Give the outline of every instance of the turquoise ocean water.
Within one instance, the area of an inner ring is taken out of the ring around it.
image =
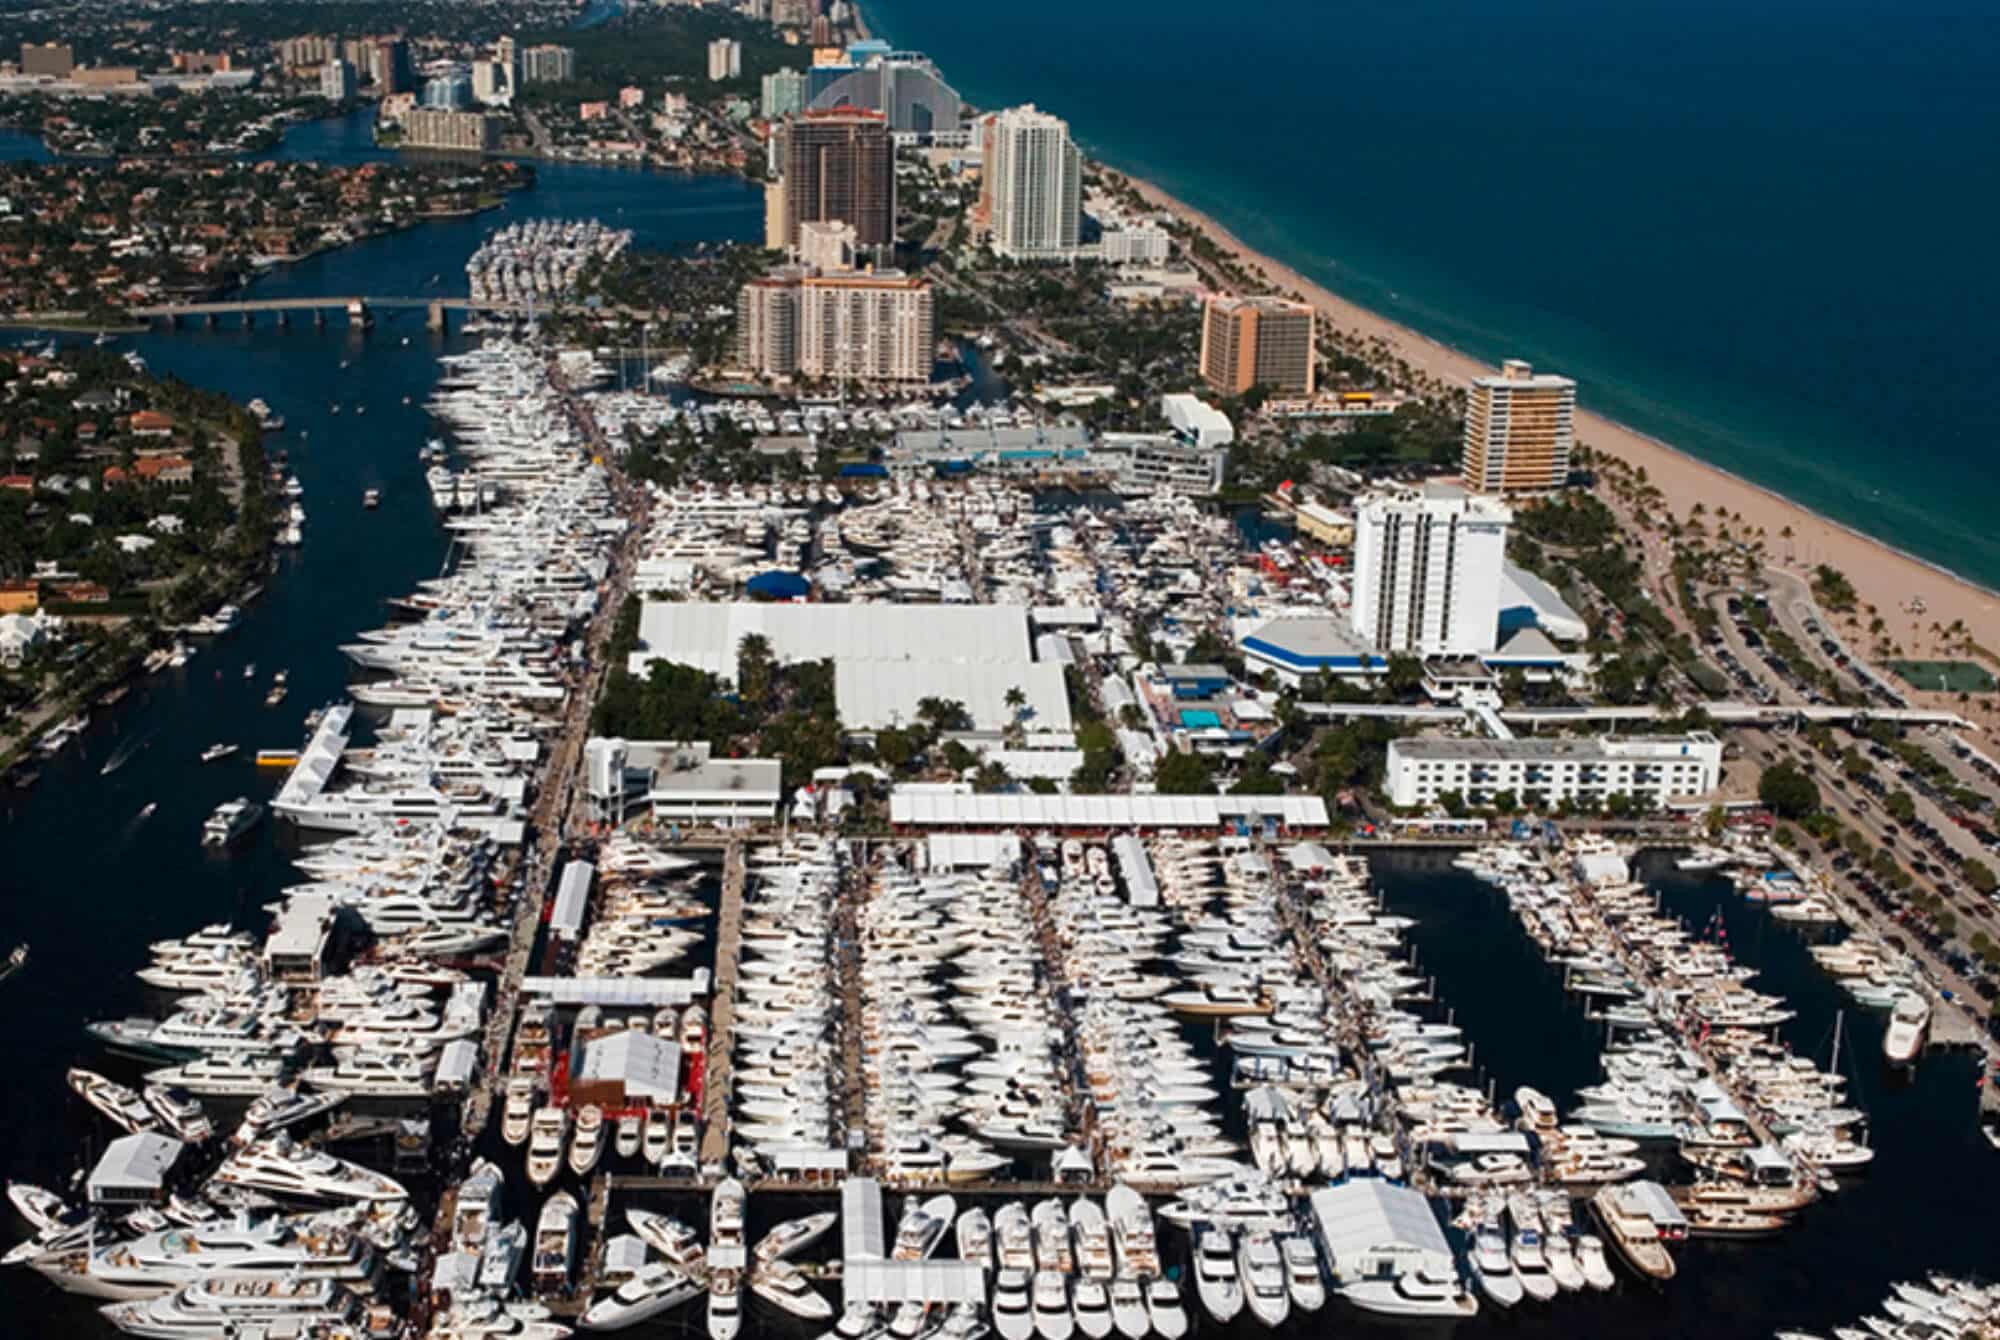
[[[2000,587],[1993,338],[2000,279],[1994,248],[2000,176],[2000,0],[1937,6],[1933,0],[1634,0],[1614,6],[1570,0],[1237,0],[1017,0],[1001,6],[865,0],[871,26],[894,43],[931,53],[964,95],[987,107],[1031,100],[1067,118],[1088,151],[1160,184],[1335,291],[1486,359],[1518,355],[1578,377],[1587,405],[1987,586]]]

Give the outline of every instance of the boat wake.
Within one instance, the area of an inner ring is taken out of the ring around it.
[[[107,759],[100,769],[100,776],[108,776],[124,766],[150,739],[153,733],[149,732],[117,747]]]

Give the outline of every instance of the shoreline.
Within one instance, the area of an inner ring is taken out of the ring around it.
[[[1947,655],[1931,628],[1959,621],[2000,669],[2000,589],[1991,588],[1847,523],[1832,519],[1787,496],[1606,415],[1578,407],[1575,439],[1596,454],[1617,458],[1645,472],[1672,512],[1684,518],[1698,502],[1711,515],[1724,508],[1743,517],[1735,531],[1763,529],[1770,567],[1806,578],[1822,563],[1840,570],[1857,592],[1857,621],[1871,605],[1905,660]],[[1493,365],[1337,293],[1288,264],[1245,243],[1219,221],[1151,181],[1092,155],[1089,164],[1128,183],[1151,205],[1207,236],[1218,249],[1280,290],[1293,289],[1316,309],[1325,323],[1377,345],[1421,374],[1453,387],[1498,370]],[[1649,581],[1660,579],[1653,535],[1641,534]],[[855,4],[853,27],[863,40],[876,36],[862,3]],[[1858,635],[1847,638],[1851,647],[1873,666],[1879,660]],[[1945,698],[1898,683],[1911,700]],[[1912,614],[1910,602],[1921,601],[1923,610]],[[1831,623],[1846,620],[1825,610]]]
[[[2000,644],[2000,593],[1845,523],[1827,517],[1777,492],[1598,412],[1578,408],[1576,440],[1598,454],[1615,457],[1644,470],[1674,513],[1684,515],[1698,502],[1712,515],[1722,508],[1741,514],[1748,529],[1763,528],[1772,566],[1807,578],[1822,563],[1839,569],[1854,587],[1861,605],[1873,605],[1908,658],[1919,658],[1939,648],[1928,626],[1962,619],[1974,640],[1990,648]],[[1207,236],[1217,248],[1279,289],[1297,291],[1329,323],[1408,363],[1417,372],[1456,387],[1498,370],[1485,361],[1339,295],[1290,266],[1245,244],[1222,223],[1152,182],[1100,161],[1094,165],[1123,179],[1151,205]],[[1897,626],[1912,597],[1924,603],[1915,628]],[[1779,535],[1787,526],[1794,532],[1789,545]]]

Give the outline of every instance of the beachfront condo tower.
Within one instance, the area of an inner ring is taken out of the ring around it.
[[[777,250],[797,245],[800,225],[807,222],[846,222],[854,228],[858,245],[865,249],[886,248],[894,244],[895,200],[894,150],[888,122],[883,113],[856,109],[807,111],[781,125],[774,160],[783,178],[773,212],[767,245]]]
[[[1497,645],[1506,539],[1513,515],[1497,500],[1471,495],[1455,484],[1433,480],[1415,488],[1401,487],[1362,498],[1356,506],[1351,612],[1351,629],[1379,655],[1475,655],[1493,651]]]
[[[1065,121],[1029,106],[1011,108],[988,119],[982,130],[992,244],[997,255],[1020,260],[1066,260],[1075,257],[1081,237],[1081,157]]]
[[[1210,387],[1225,395],[1240,395],[1258,385],[1273,393],[1311,396],[1315,388],[1314,310],[1307,304],[1274,297],[1216,297],[1209,298],[1204,311],[1200,365],[1202,377]]]
[[[1508,359],[1499,375],[1475,379],[1468,396],[1461,464],[1462,481],[1470,491],[1493,494],[1544,493],[1562,488],[1567,481],[1573,444],[1576,384],[1572,379],[1549,374],[1536,375],[1528,362]]]

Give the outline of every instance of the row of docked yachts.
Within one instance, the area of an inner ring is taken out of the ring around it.
[[[135,1088],[79,1066],[70,1083],[87,1106],[123,1134],[140,1204],[80,1206],[23,1183],[9,1195],[35,1232],[6,1255],[75,1293],[107,1300],[106,1317],[132,1334],[361,1337],[404,1328],[405,1276],[420,1264],[419,1219],[401,1182],[306,1139],[306,1124],[352,1098],[433,1100],[455,1049],[464,1071],[476,1064],[475,1038],[488,1005],[486,984],[443,961],[498,943],[511,894],[500,819],[524,802],[549,729],[546,710],[476,671],[482,656],[532,667],[530,638],[562,639],[594,598],[592,575],[614,533],[603,489],[573,445],[557,460],[503,406],[475,449],[513,459],[503,536],[483,527],[459,538],[457,568],[406,604],[425,621],[421,633],[366,635],[356,644],[407,680],[423,674],[449,690],[392,719],[372,748],[349,750],[350,707],[323,712],[276,808],[302,824],[344,835],[294,857],[307,882],[288,888],[265,937],[217,925],[155,944],[140,979],[168,999],[159,1016],[103,1021],[90,1030],[111,1047],[164,1063]],[[505,1232],[479,1264],[491,1288],[442,1319],[433,1333],[447,1340],[511,1336],[551,1340],[568,1330],[513,1295],[515,1272],[536,1240]],[[540,382],[535,356],[501,346],[453,374],[500,391]],[[239,1124],[222,1119],[230,1102],[246,1103]],[[553,578],[531,571],[546,556]]]
[[[1149,1190],[1175,1193],[1160,1216],[1191,1233],[1198,1295],[1209,1314],[1224,1322],[1243,1310],[1271,1324],[1336,1292],[1363,1309],[1405,1315],[1460,1316],[1472,1305],[1455,1280],[1328,1279],[1294,1195],[1314,1185],[1365,1178],[1399,1181],[1410,1175],[1411,1138],[1500,1126],[1478,1093],[1446,1078],[1466,1060],[1455,1029],[1429,1025],[1408,1007],[1428,989],[1404,964],[1400,937],[1409,923],[1384,914],[1368,889],[1366,867],[1317,851],[1287,855],[1288,872],[1246,841],[1156,841],[1148,853],[1158,906],[1136,906],[1120,896],[1103,849],[1069,842],[1045,863],[1068,997],[1077,1001],[1077,1035],[1103,1153],[1114,1176]],[[1214,1072],[1194,1049],[1184,1023],[1208,1024],[1229,1056],[1230,1086],[1241,1093],[1251,1163],[1224,1130]],[[1281,888],[1302,882],[1306,920],[1297,930],[1281,904]]]
[[[835,908],[847,870],[841,846],[801,837],[792,842],[754,848],[747,857],[738,972],[732,997],[732,1100],[737,1160],[748,1172],[772,1167],[791,1150],[823,1150],[844,1147],[846,1126],[837,1076],[843,1063],[840,1039],[846,1025],[835,956]]]
[[[1020,883],[1001,872],[909,871],[885,857],[868,870],[855,914],[857,1020],[863,1091],[862,1121],[870,1166],[888,1182],[984,1180],[1024,1158],[1063,1151],[1077,1140],[1068,1102],[1067,1030],[1049,992],[1038,928]]]
[[[1931,1273],[1922,1282],[1900,1281],[1894,1284],[1875,1312],[1863,1316],[1857,1325],[1835,1325],[1829,1331],[1835,1340],[1982,1340],[2000,1330],[2000,1288],[1941,1273]],[[1775,1340],[1823,1340],[1814,1333],[1797,1330],[1779,1330]]]
[[[1846,1102],[1837,1056],[1827,1069],[1793,1052],[1776,1037],[1775,1026],[1792,1016],[1784,1002],[1748,986],[1754,971],[1734,961],[1720,937],[1704,940],[1659,910],[1655,896],[1629,878],[1623,856],[1607,844],[1586,839],[1563,858],[1544,859],[1515,846],[1488,847],[1458,857],[1457,863],[1501,887],[1529,937],[1585,1003],[1586,1014],[1605,1025],[1604,1082],[1583,1088],[1569,1126],[1559,1122],[1553,1103],[1528,1090],[1522,1103],[1524,1124],[1560,1142],[1578,1127],[1631,1144],[1676,1144],[1698,1180],[1672,1191],[1690,1233],[1733,1237],[1775,1231],[1842,1172],[1864,1167],[1873,1153],[1852,1135],[1866,1115]]]
[[[572,296],[579,278],[588,267],[602,264],[620,255],[634,239],[631,230],[612,228],[595,219],[538,219],[512,223],[492,232],[465,263],[472,301],[500,304],[554,303]]]
[[[1808,953],[1859,1006],[1889,1012],[1882,1040],[1883,1058],[1893,1066],[1913,1065],[1927,1042],[1937,992],[1911,955],[1863,931],[1829,943],[1810,945]],[[1700,844],[1674,862],[1680,869],[1711,870],[1736,865],[1730,879],[1750,904],[1763,906],[1774,920],[1796,928],[1815,930],[1838,926],[1845,918],[1823,875],[1797,866],[1794,859],[1762,839],[1736,835],[1719,845]]]

